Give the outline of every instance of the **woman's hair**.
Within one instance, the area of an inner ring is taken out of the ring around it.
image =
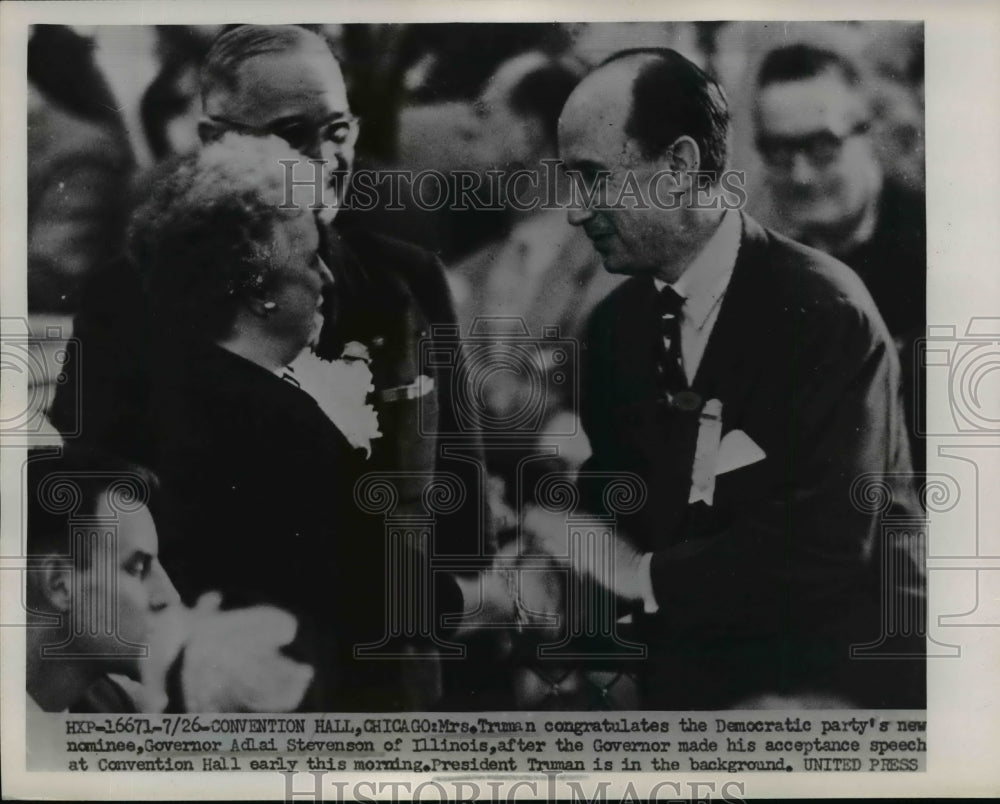
[[[129,233],[129,251],[146,280],[157,317],[176,332],[213,339],[223,336],[232,324],[241,293],[265,290],[270,281],[274,228],[279,221],[296,218],[304,209],[293,201],[292,170],[303,158],[277,137],[254,137],[228,133],[215,143],[171,163],[155,179],[133,217]]]

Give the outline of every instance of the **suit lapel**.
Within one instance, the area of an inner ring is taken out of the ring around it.
[[[740,248],[732,277],[692,386],[703,401],[716,397],[723,402],[724,431],[739,425],[747,397],[766,359],[766,348],[761,342],[767,324],[759,319],[766,309],[767,282],[761,282],[760,271],[765,268],[766,236],[762,228],[744,215]],[[689,513],[688,503],[699,424],[699,412],[666,411],[663,415],[663,440],[656,439],[649,449],[659,451],[654,463],[663,482],[655,487],[662,500],[653,548],[672,543],[689,530],[684,524]],[[651,320],[655,336],[659,336],[658,312],[653,297],[656,289],[650,288],[651,312],[643,315],[643,320]],[[655,373],[655,351],[651,368]]]
[[[723,416],[726,423],[732,422],[762,365],[766,350],[762,343],[768,323],[762,319],[767,309],[767,282],[762,280],[762,273],[765,269],[766,235],[762,227],[746,215],[742,215],[743,229],[738,256],[731,279],[692,386],[703,399],[719,398],[723,403]]]
[[[331,226],[321,230],[323,236],[321,247],[335,278],[335,291],[325,299],[324,308],[327,323],[321,333],[318,353],[327,360],[339,357],[345,341],[358,340],[370,347],[377,342],[389,340],[396,342],[400,341],[399,329],[408,312],[415,304],[411,294],[389,266],[378,266],[382,269],[374,272],[365,268],[366,254],[358,249],[348,230],[342,233]],[[406,345],[399,345],[400,349],[405,351]]]

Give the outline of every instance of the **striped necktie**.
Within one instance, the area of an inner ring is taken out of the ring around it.
[[[661,389],[669,400],[676,394],[688,388],[688,383],[682,364],[682,357],[680,345],[680,320],[685,299],[667,284],[658,293],[658,307],[661,320],[660,327],[662,345],[657,366]]]

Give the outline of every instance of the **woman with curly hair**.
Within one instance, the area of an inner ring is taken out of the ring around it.
[[[364,403],[371,379],[365,366],[338,361],[308,366],[313,373],[326,371],[325,395],[309,395],[287,369],[317,337],[322,323],[323,294],[333,290],[333,276],[318,254],[319,231],[308,202],[300,204],[286,173],[302,158],[278,139],[229,135],[184,160],[157,181],[134,217],[129,246],[147,278],[155,337],[146,458],[162,479],[167,502],[162,558],[188,603],[207,590],[221,590],[225,607],[271,603],[296,614],[301,630],[291,649],[318,669],[305,709],[403,709],[396,671],[384,662],[354,663],[352,645],[379,640],[382,634],[382,523],[359,512],[352,499],[353,485],[365,468],[364,429],[349,424],[372,413]],[[352,399],[358,410],[342,410]]]

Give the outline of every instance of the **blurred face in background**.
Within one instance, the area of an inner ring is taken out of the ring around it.
[[[820,75],[802,80],[770,84],[760,90],[756,111],[757,147],[765,167],[767,181],[778,212],[786,219],[789,232],[807,239],[811,230],[820,233],[847,225],[859,219],[877,194],[881,175],[867,131],[868,122],[862,97],[835,71],[830,70]]]
[[[478,155],[487,169],[508,169],[512,170],[535,167],[542,155],[545,137],[541,122],[532,116],[519,114],[510,105],[511,94],[525,76],[545,62],[545,57],[536,53],[529,53],[511,59],[503,63],[489,79],[474,105],[474,111],[478,121],[476,143]]]
[[[923,192],[925,179],[925,164],[923,106],[917,90],[891,80],[882,80],[874,92],[875,102],[875,119],[873,129],[873,139],[878,159],[887,177],[918,192]]]
[[[236,88],[216,87],[205,94],[205,114],[215,125],[249,134],[275,134],[309,159],[323,160],[324,186],[328,191],[322,202],[329,207],[342,200],[353,164],[359,123],[350,112],[344,80],[338,62],[318,38],[315,43],[284,52],[263,54],[246,60],[238,67]]]

